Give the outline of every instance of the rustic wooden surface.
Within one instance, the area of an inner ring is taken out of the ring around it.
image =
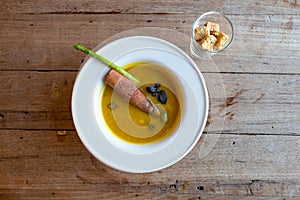
[[[93,1],[16,0],[9,0],[1,3],[0,24],[0,150],[0,199],[231,199],[300,199],[300,36],[300,3],[295,0],[277,0],[241,2],[236,0],[196,1],[138,1],[134,0],[122,1],[111,0]],[[80,64],[86,56],[73,50],[72,44],[79,43],[92,48],[104,40],[122,31],[143,27],[163,27],[189,35],[191,24],[199,14],[211,10],[222,11],[230,18],[234,26],[235,34],[234,43],[223,53],[215,56],[214,60],[221,72],[208,68],[201,69],[206,80],[213,80],[221,76],[223,80],[226,94],[225,104],[220,103],[215,95],[210,97],[213,102],[209,121],[214,120],[216,110],[226,107],[223,127],[208,125],[198,144],[183,160],[168,168],[157,172],[144,174],[130,174],[117,171],[106,166],[91,156],[80,141],[73,124],[70,107],[72,89]],[[207,135],[216,140],[216,144],[209,154],[200,159],[199,150]]]

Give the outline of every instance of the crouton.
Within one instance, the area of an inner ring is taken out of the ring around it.
[[[202,26],[200,27],[198,27],[194,29],[194,36],[195,40],[201,40],[209,35],[209,31],[206,27]]]
[[[211,35],[208,36],[204,38],[200,41],[198,43],[202,48],[209,51],[213,51],[214,50],[214,46],[217,40],[215,36]]]
[[[220,32],[220,28],[219,24],[214,23],[207,21],[209,22],[205,22],[207,23],[203,26],[206,26],[209,31],[211,32],[215,31],[216,32]]]
[[[220,49],[219,50],[223,48],[224,48],[226,42],[228,41],[229,37],[229,36],[222,32],[220,32],[217,38],[217,40],[215,44],[216,48]]]

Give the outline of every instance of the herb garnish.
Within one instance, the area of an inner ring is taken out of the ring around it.
[[[156,83],[152,86],[150,86],[146,87],[146,91],[152,94],[153,97],[154,95],[156,99],[162,104],[166,104],[167,102],[167,95],[165,91],[163,90],[159,90],[159,87],[162,85],[158,83]]]

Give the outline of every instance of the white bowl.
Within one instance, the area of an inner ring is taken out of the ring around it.
[[[196,144],[200,137],[204,128],[206,122],[208,111],[208,95],[204,80],[196,64],[185,53],[175,46],[163,40],[157,38],[137,36],[120,39],[105,46],[96,52],[109,59],[120,66],[135,62],[151,62],[158,63],[166,67],[176,76],[183,93],[183,97],[181,106],[182,110],[182,119],[178,127],[171,136],[160,142],[142,145],[130,144],[119,139],[111,133],[104,121],[99,103],[99,98],[101,98],[100,89],[103,85],[103,79],[109,69],[94,58],[89,58],[84,64],[76,80],[73,91],[72,102],[72,111],[74,123],[79,136],[85,146],[98,160],[111,167],[122,171],[136,173],[142,173],[156,171],[168,167],[182,159]],[[126,49],[121,49],[125,45]],[[144,46],[140,44],[149,44]]]

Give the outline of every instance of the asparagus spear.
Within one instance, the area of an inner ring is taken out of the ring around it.
[[[109,67],[115,70],[131,81],[136,85],[139,85],[140,83],[141,82],[129,73],[117,65],[113,63],[105,58],[97,54],[91,50],[88,49],[78,44],[77,44],[73,46],[75,47],[74,48],[87,54],[88,54],[102,62]]]

